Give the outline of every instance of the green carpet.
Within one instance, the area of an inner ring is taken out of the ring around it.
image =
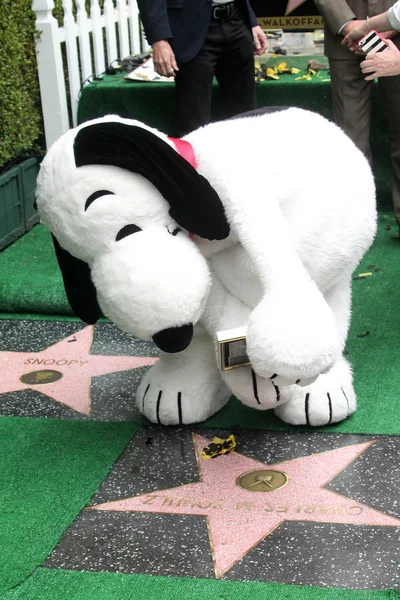
[[[252,582],[238,582],[188,579],[115,574],[61,571],[38,569],[34,575],[24,584],[4,596],[4,600],[177,600],[376,600],[399,600],[400,593],[393,590],[381,591],[358,591],[295,586]]]
[[[370,592],[280,585],[267,583],[185,579],[109,573],[77,572],[47,569],[40,566],[96,490],[138,426],[133,423],[107,423],[0,417],[1,458],[0,462],[0,597],[9,600],[135,600],[186,598],[190,600],[260,600],[265,598],[299,600],[400,600],[400,593],[392,590]],[[357,412],[345,422],[322,429],[333,432],[381,434],[400,434],[398,375],[400,371],[400,354],[397,350],[398,344],[397,310],[400,300],[400,288],[398,283],[400,243],[392,237],[398,233],[395,223],[389,213],[381,212],[379,219],[379,230],[375,243],[355,273],[373,271],[373,276],[353,281],[353,318],[347,346],[348,356],[353,364],[359,405]],[[40,225],[0,254],[0,318],[75,320],[67,303],[49,232]],[[233,399],[225,408],[203,425],[219,429],[307,430],[288,426],[269,413],[261,415]]]
[[[397,308],[400,304],[400,288],[398,284],[400,243],[392,238],[397,232],[394,219],[383,212],[379,218],[379,229],[374,245],[364,258],[356,274],[371,271],[374,275],[353,282],[353,310],[352,323],[347,345],[348,356],[354,368],[356,392],[359,398],[359,408],[351,418],[337,425],[330,426],[329,430],[352,433],[400,434],[400,419],[398,381],[400,369],[400,354],[396,350],[398,345]],[[51,245],[50,236],[43,226],[38,227],[0,254],[0,309],[8,319],[7,308],[18,313],[33,311],[40,313],[53,311],[53,319],[60,319],[55,315],[70,312],[65,296],[62,281]],[[259,413],[233,400],[225,408],[207,422],[207,426],[221,428],[241,426],[246,428],[286,430],[291,428],[269,413],[261,419]],[[24,266],[18,271],[17,264]]]
[[[9,600],[274,600],[400,600],[400,591],[359,591],[253,582],[128,575],[104,572],[86,572],[55,570],[42,567],[43,562],[99,486],[139,426],[135,423],[114,423],[11,417],[0,417],[0,599]],[[400,242],[391,238],[398,233],[394,220],[387,211],[379,216],[379,231],[374,245],[355,274],[370,271],[373,276],[353,281],[353,318],[347,346],[348,356],[353,366],[359,405],[357,413],[343,423],[322,429],[333,432],[400,435],[398,376],[400,369],[400,354],[398,350],[399,262]],[[75,320],[67,303],[49,232],[41,224],[0,254],[0,319]],[[137,118],[173,134],[173,85],[128,83],[117,77],[97,82],[84,88],[79,108],[79,122],[111,112]],[[278,82],[272,81],[259,84],[257,90],[259,105],[293,104],[314,110],[330,117],[329,83],[321,76],[311,82],[284,75]],[[233,399],[225,408],[202,425],[218,429],[307,430],[287,426],[269,413],[259,413]],[[389,153],[386,130],[375,89],[372,142],[379,206],[390,211]],[[303,69],[308,59],[278,57],[275,62],[286,61]],[[215,119],[221,115],[218,94],[216,89]],[[310,132],[317,145],[319,132]]]
[[[0,597],[7,600],[137,600],[181,598],[191,600],[260,600],[264,598],[298,600],[400,600],[400,593],[391,590],[370,592],[335,589],[289,586],[256,582],[201,580],[108,573],[74,572],[41,568],[43,561],[96,490],[138,426],[134,423],[108,423],[0,417],[0,438],[2,442],[0,461]],[[329,427],[325,431],[380,434],[400,434],[400,414],[398,396],[398,374],[400,370],[400,355],[398,348],[397,310],[400,300],[398,281],[400,245],[392,236],[398,232],[391,216],[383,213],[379,218],[379,231],[374,245],[356,272],[373,271],[373,276],[354,281],[353,320],[347,348],[355,373],[356,390],[359,398],[359,407],[355,415],[343,423]],[[0,254],[0,299],[2,312],[8,308],[21,314],[23,310],[50,311],[65,313],[67,309],[63,288],[51,245],[49,233],[41,226],[37,226],[33,231]],[[293,430],[267,413],[261,415],[232,399],[228,406],[203,425],[224,429],[235,427],[280,430]],[[4,312],[2,318],[9,318],[11,314]]]
[[[78,107],[78,123],[108,114],[115,114],[140,120],[171,135],[175,135],[174,127],[175,117],[174,83],[154,83],[125,80],[123,74],[106,75],[100,80],[95,80],[83,88]],[[257,82],[257,101],[259,106],[270,105],[292,105],[302,106],[329,116],[330,94],[330,82],[326,70],[313,77],[311,82],[300,78],[307,73],[306,69],[310,59],[317,59],[327,65],[328,61],[325,57],[312,56],[283,57],[279,56],[275,58],[271,56],[268,60],[268,65],[273,67],[284,61],[290,66],[301,69],[301,73],[294,75],[281,75],[279,80]],[[212,111],[213,119],[222,119],[224,115],[217,83],[214,80]],[[310,93],[311,86],[314,93]]]
[[[25,579],[45,558],[80,511],[86,505],[137,428],[135,423],[109,423],[70,421],[62,421],[50,419],[30,419],[14,417],[0,417],[1,454],[0,460],[0,595]]]
[[[58,267],[52,240],[48,231],[43,225],[38,225],[16,242],[0,253],[0,312],[13,313],[29,313],[60,314],[73,315],[64,292],[61,273]]]

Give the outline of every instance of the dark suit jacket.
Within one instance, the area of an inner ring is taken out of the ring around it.
[[[210,0],[138,0],[138,4],[141,18],[148,43],[152,44],[156,41],[169,39],[178,63],[188,62],[199,52],[203,45],[207,35],[211,20],[212,12],[212,5]],[[258,25],[257,19],[250,5],[249,0],[237,0],[243,7],[248,20],[249,28]]]
[[[395,0],[314,0],[315,4],[324,18],[325,24],[325,53],[329,58],[338,59],[359,60],[356,55],[346,48],[341,45],[342,36],[337,35],[337,32],[344,23],[352,19],[365,19],[367,16],[372,17],[387,11],[392,6],[395,4]],[[392,41],[398,45],[400,36],[395,36]]]

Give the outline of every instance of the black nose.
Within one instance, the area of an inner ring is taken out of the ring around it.
[[[152,339],[159,349],[168,353],[174,353],[181,352],[189,346],[193,337],[193,324],[190,323],[182,326],[165,329],[155,334]]]

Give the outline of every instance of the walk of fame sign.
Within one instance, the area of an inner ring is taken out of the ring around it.
[[[87,508],[79,516],[46,562],[52,568],[103,570],[164,575],[255,580],[364,589],[377,589],[394,586],[399,577],[400,545],[400,512],[398,504],[398,488],[400,484],[400,467],[393,468],[384,457],[400,449],[400,439],[387,436],[370,437],[327,434],[304,434],[241,432],[239,444],[245,452],[235,452],[206,461],[201,458],[201,449],[210,443],[210,438],[195,432],[190,438],[188,430],[155,429],[141,431],[131,443]],[[147,446],[145,440],[150,434],[153,442]]]
[[[323,20],[312,0],[271,0],[267,2],[264,0],[251,0],[251,4],[259,21],[259,23],[263,29],[308,30],[319,29],[323,27]]]

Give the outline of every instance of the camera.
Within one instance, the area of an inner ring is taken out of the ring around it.
[[[246,341],[247,327],[241,327],[239,328],[217,332],[219,368],[224,371],[244,366],[249,366],[250,364],[246,349]]]

